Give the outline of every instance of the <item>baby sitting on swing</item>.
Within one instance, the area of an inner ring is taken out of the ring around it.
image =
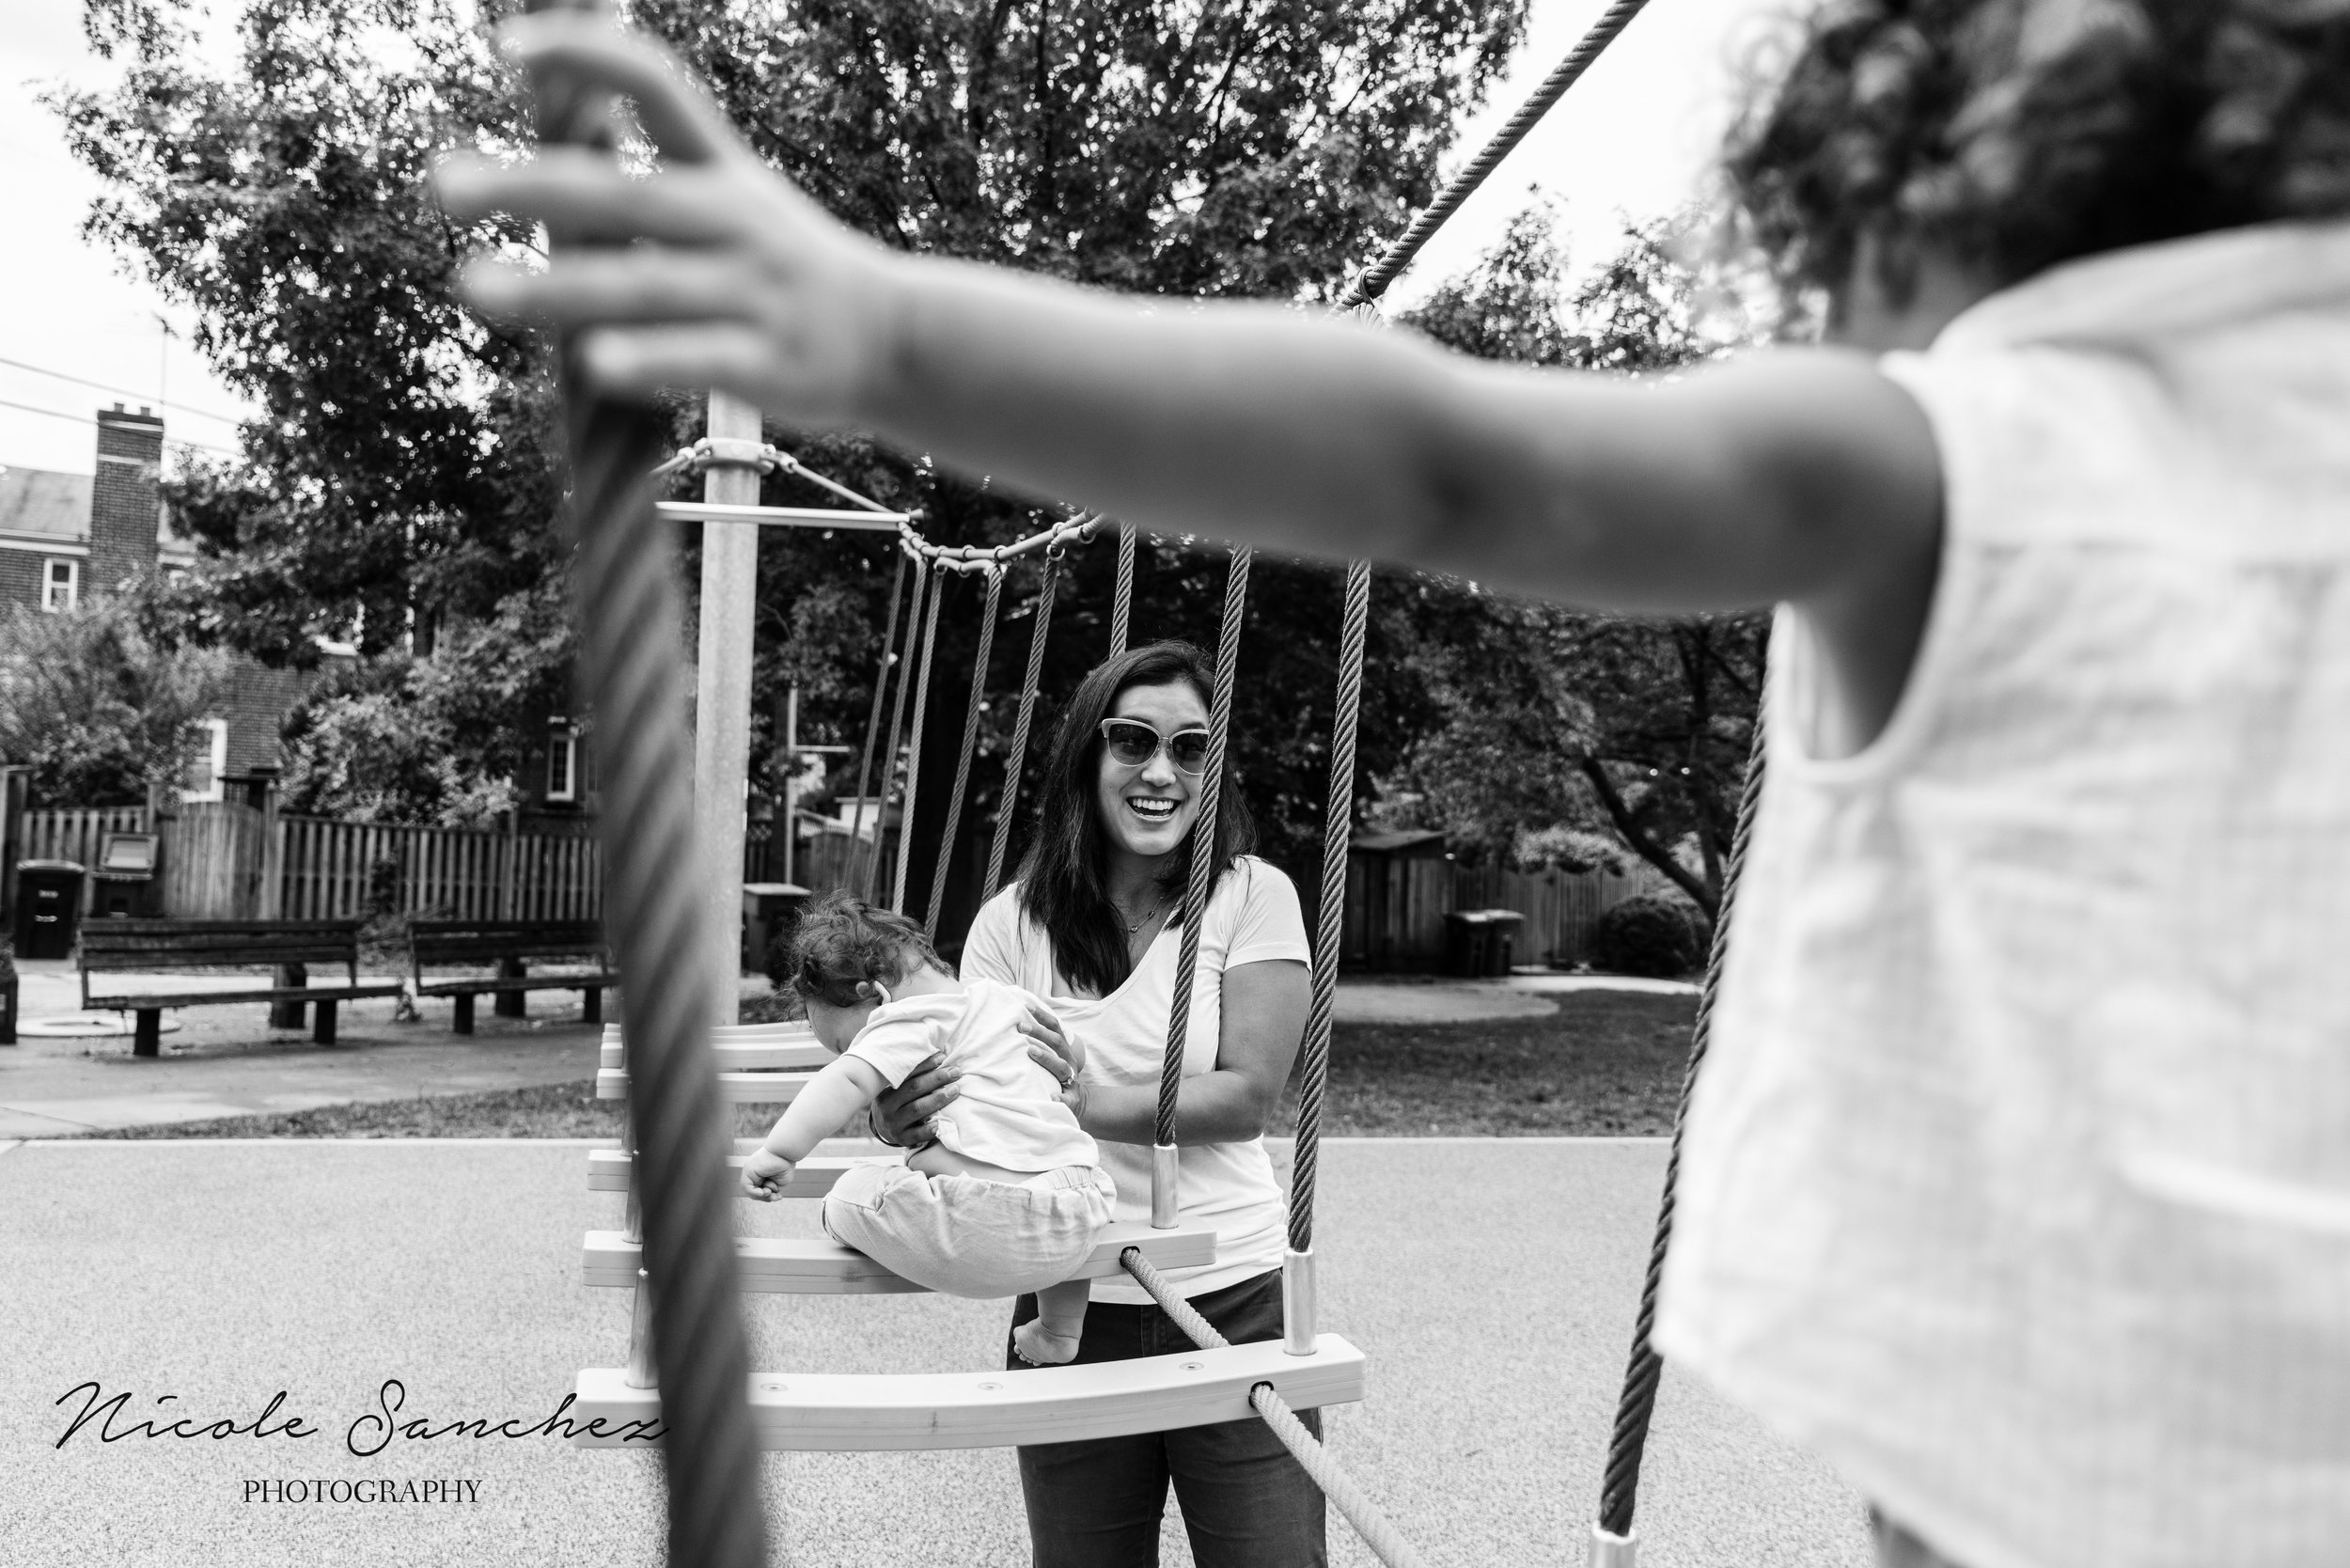
[[[1062,1364],[1075,1357],[1089,1299],[1089,1281],[1068,1277],[1082,1265],[1113,1212],[1115,1185],[1100,1165],[1097,1146],[1060,1098],[1060,1083],[1030,1058],[1018,1025],[1033,1001],[1024,990],[983,980],[961,981],[944,967],[920,924],[836,893],[809,906],[792,941],[791,973],[817,1040],[836,1056],[793,1100],[742,1171],[747,1195],[771,1202],[814,1146],[935,1055],[960,1074],[958,1098],[935,1117],[936,1139],[911,1152],[903,1164],[854,1167],[832,1188],[822,1208],[826,1232],[916,1283],[940,1293],[985,1299],[1036,1293],[1040,1316],[1014,1330],[1015,1351],[1031,1364]],[[1071,1040],[1072,1066],[1082,1067],[1082,1046]]]

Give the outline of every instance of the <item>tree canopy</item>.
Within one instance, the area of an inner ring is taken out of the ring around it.
[[[357,642],[360,668],[319,686],[292,727],[288,784],[313,809],[462,821],[494,805],[483,784],[514,772],[520,737],[564,702],[573,645],[564,593],[560,447],[543,343],[485,327],[453,301],[454,268],[476,248],[527,249],[534,236],[497,224],[450,225],[422,185],[434,159],[458,147],[507,154],[525,140],[513,83],[485,41],[482,22],[458,0],[244,0],[227,64],[209,71],[189,49],[189,0],[85,0],[91,39],[126,65],[113,90],[53,95],[77,155],[106,181],[89,227],[200,316],[199,348],[258,408],[237,459],[179,475],[170,494],[207,563],[164,601],[182,635],[299,664],[321,634]],[[843,220],[887,243],[1150,294],[1327,300],[1434,192],[1438,159],[1520,37],[1526,0],[637,0],[629,12],[701,71],[752,145]],[[1724,779],[1734,779],[1759,632],[1739,623],[1642,627],[1509,603],[1471,585],[1384,572],[1376,590],[1360,764],[1476,849],[1508,855],[1530,826],[1620,832],[1653,861],[1697,843],[1692,890],[1704,902]],[[1686,279],[1650,239],[1571,297],[1540,216],[1523,220],[1480,269],[1441,288],[1409,322],[1466,353],[1586,368],[1658,371],[1700,353]],[[1233,729],[1236,761],[1272,856],[1309,879],[1321,835],[1340,596],[1334,571],[1269,559],[1258,563]],[[870,536],[771,529],[761,541],[755,767],[779,774],[781,694],[796,686],[805,742],[860,741],[895,561]],[[1044,525],[1048,508],[867,440],[768,431],[813,467],[892,506],[919,510],[939,542],[1003,542]],[[1143,546],[1134,635],[1214,642],[1225,553],[1170,538]],[[1068,557],[1045,669],[1043,723],[1105,649],[1112,560],[1101,545]],[[980,592],[960,578],[946,588],[921,795],[935,804],[950,782]],[[968,827],[987,821],[1043,562],[1027,559],[1009,581]],[[763,500],[828,505],[821,491],[779,475]],[[936,851],[937,814],[914,826],[916,867]],[[681,443],[700,432],[697,400],[671,410]],[[949,903],[969,907],[962,864]]]
[[[1710,914],[1716,908],[1759,692],[1765,623],[1761,616],[1653,619],[1589,614],[1466,588],[1426,625],[1417,661],[1439,695],[1445,721],[1416,742],[1389,784],[1409,818],[1445,828],[1459,844],[1491,858],[1593,857],[1592,835],[1619,839]],[[1513,221],[1502,241],[1470,271],[1443,284],[1404,321],[1450,347],[1486,358],[1656,377],[1723,352],[1703,296],[1709,280],[1675,258],[1682,227],[1669,221],[1627,233],[1625,245],[1590,277],[1570,290],[1550,212],[1538,203]]]

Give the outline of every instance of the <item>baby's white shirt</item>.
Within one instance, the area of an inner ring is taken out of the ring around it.
[[[877,1008],[842,1055],[867,1061],[895,1089],[928,1057],[943,1052],[946,1066],[959,1073],[957,1096],[932,1118],[941,1146],[969,1158],[1014,1171],[1042,1172],[1065,1167],[1100,1165],[1099,1147],[1059,1098],[1059,1084],[1049,1071],[1027,1055],[1027,1038],[1018,1028],[1032,998],[1018,987],[981,979],[963,982],[961,993],[917,996]]]

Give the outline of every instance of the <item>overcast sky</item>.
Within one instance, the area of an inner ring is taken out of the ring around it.
[[[63,81],[81,87],[104,85],[114,68],[89,54],[80,31],[81,0],[8,0],[0,8],[0,168],[8,232],[0,261],[0,463],[85,473],[94,469],[94,411],[116,402],[164,406],[171,437],[214,447],[233,447],[233,418],[243,408],[190,347],[190,313],[167,304],[117,257],[79,236],[98,185],[66,152],[53,114],[33,101],[39,89]],[[1639,219],[1674,210],[1695,191],[1732,101],[1732,64],[1789,0],[1655,0],[1435,240],[1389,298],[1406,303],[1436,279],[1469,263],[1528,200],[1531,184],[1562,200],[1568,239],[1578,259],[1594,261],[1610,250],[1622,215]],[[1490,105],[1468,122],[1453,164],[1464,160],[1572,46],[1606,0],[1534,0],[1529,36]],[[212,0],[214,16],[234,16],[234,0]]]

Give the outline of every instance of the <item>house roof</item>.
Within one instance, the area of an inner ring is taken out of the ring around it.
[[[0,468],[0,532],[53,536],[63,541],[86,541],[89,533],[93,476],[9,466]]]
[[[1443,854],[1445,849],[1445,834],[1432,830],[1399,830],[1353,835],[1349,842],[1352,850],[1379,854],[1408,854],[1416,852],[1433,855]]]

